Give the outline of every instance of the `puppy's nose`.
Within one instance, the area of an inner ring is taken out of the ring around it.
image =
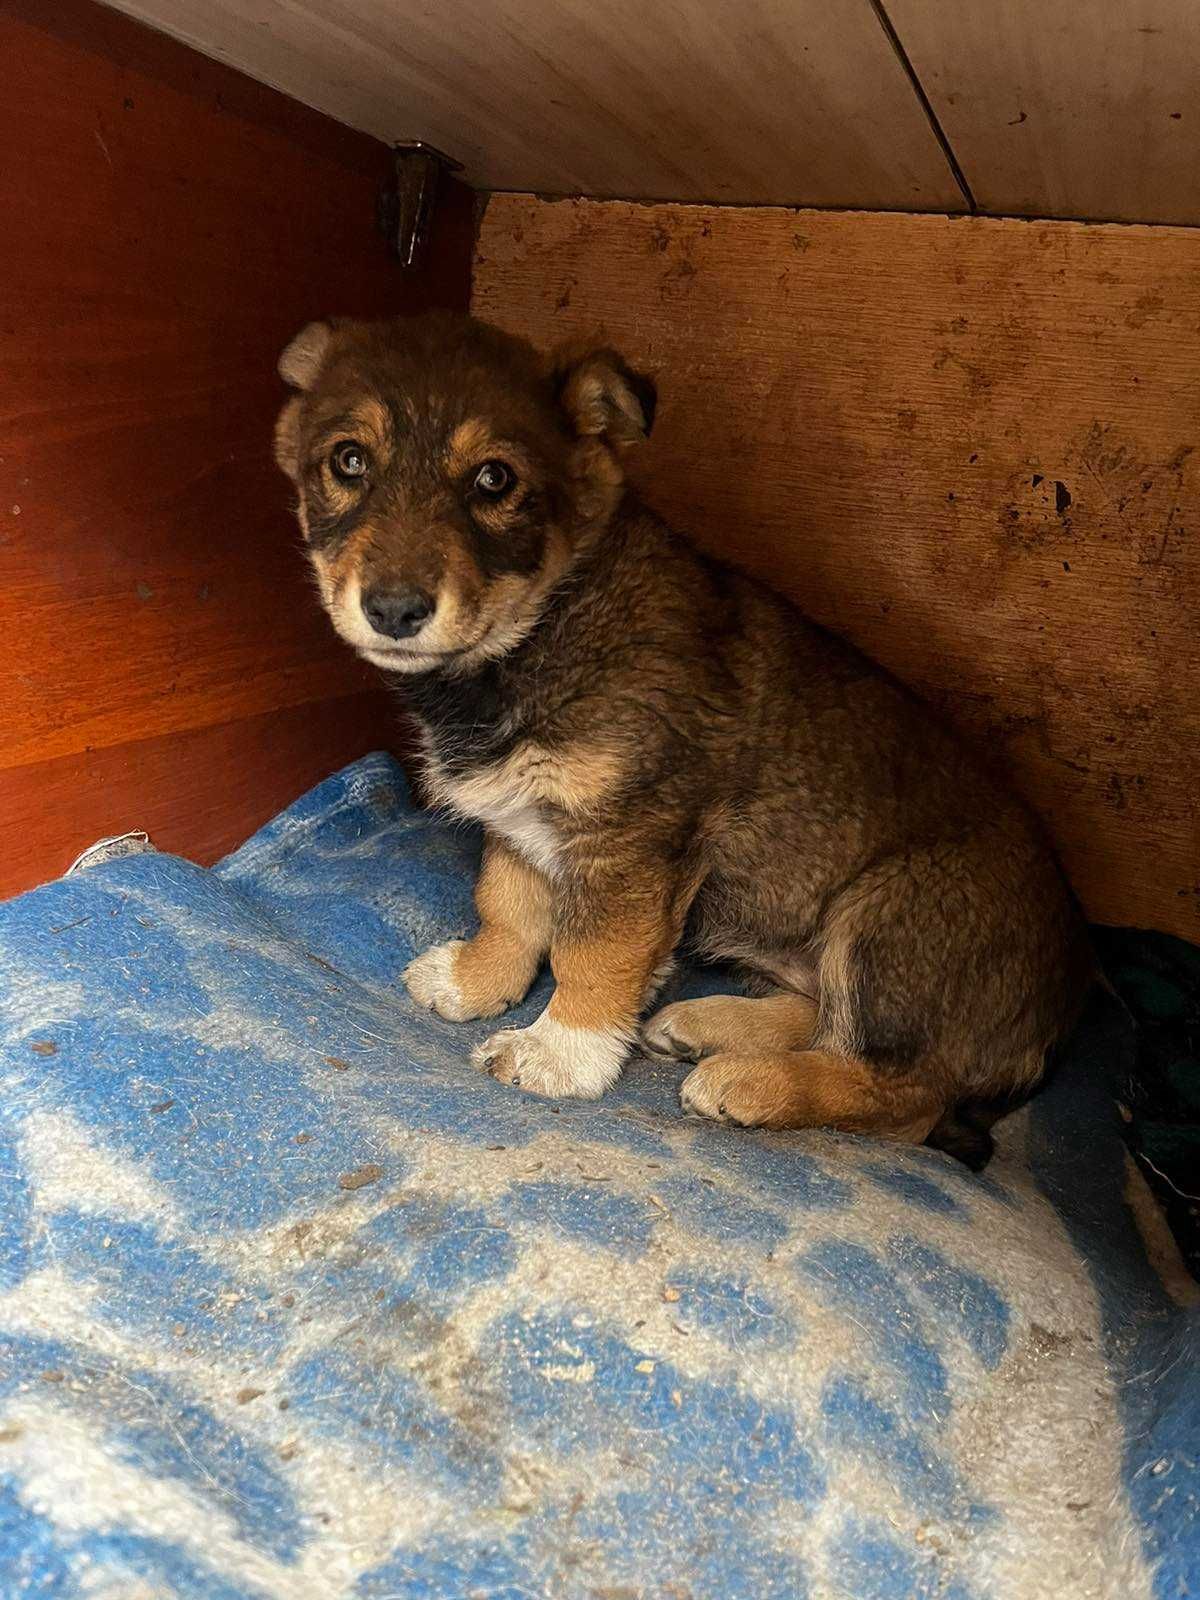
[[[414,636],[434,611],[434,602],[428,594],[418,588],[393,588],[376,586],[366,591],[362,598],[362,610],[374,630],[382,635],[397,640]]]

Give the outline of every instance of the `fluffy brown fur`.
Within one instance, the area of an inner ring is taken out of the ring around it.
[[[525,994],[547,953],[558,985],[546,1011],[530,1028],[497,1032],[476,1056],[494,1076],[546,1096],[598,1095],[615,1080],[645,1011],[684,936],[702,955],[745,965],[767,991],[761,999],[715,998],[666,1006],[643,1029],[648,1048],[698,1062],[681,1089],[685,1110],[766,1127],[828,1126],[945,1145],[970,1161],[986,1155],[988,1120],[1037,1084],[1047,1050],[1072,1024],[1092,970],[1081,918],[1034,819],[914,697],[858,652],[811,623],[767,587],[700,553],[624,490],[619,453],[650,431],[655,389],[608,349],[543,361],[528,344],[468,319],[439,316],[415,322],[312,324],[287,348],[280,371],[300,391],[280,415],[276,454],[299,490],[299,514],[325,605],[342,636],[400,683],[423,730],[427,784],[438,801],[484,824],[488,839],[477,891],[480,932],[422,954],[405,973],[411,995],[450,1019],[494,1016]]]

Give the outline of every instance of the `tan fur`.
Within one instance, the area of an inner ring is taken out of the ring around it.
[[[857,1059],[819,1050],[766,1053],[733,1050],[708,1057],[686,1080],[680,1095],[686,1111],[743,1126],[772,1128],[829,1127],[902,1141],[922,1142],[938,1120],[943,1103],[930,1082],[914,1082],[885,1077]]]
[[[590,522],[602,522],[611,517],[620,502],[624,487],[624,475],[619,464],[605,443],[600,440],[585,440],[578,446],[571,459],[569,468],[581,514]]]
[[[650,430],[650,421],[628,381],[628,369],[614,350],[585,342],[577,342],[562,347],[552,359],[553,365],[564,375],[561,402],[580,436],[603,436],[618,448],[634,444],[645,438]]]
[[[642,1033],[644,1041],[652,1051],[683,1059],[699,1060],[703,1056],[726,1050],[764,1055],[807,1048],[814,1035],[817,1023],[817,1002],[801,994],[784,993],[758,998],[718,995],[677,1003],[664,1007]]]
[[[451,784],[434,777],[434,792],[468,815],[478,815],[513,804],[549,804],[577,817],[585,814],[614,795],[622,780],[623,764],[617,753],[582,743],[560,752],[551,750],[532,742],[518,746],[504,761],[466,780]]]
[[[635,907],[613,908],[594,931],[581,935],[567,925],[557,927],[551,950],[551,965],[557,985],[546,1014],[566,1027],[620,1033],[634,1030],[653,973],[677,940],[678,930],[669,919],[667,905],[647,895]]]
[[[570,749],[555,761],[543,780],[546,799],[574,817],[581,817],[594,812],[602,805],[613,802],[626,776],[626,765],[619,753],[601,747],[581,744]]]
[[[497,442],[489,424],[483,418],[472,418],[456,427],[450,437],[445,458],[447,473],[456,478],[473,466],[481,463],[496,454]]]
[[[525,997],[550,944],[552,914],[550,888],[545,878],[503,843],[493,838],[488,842],[474,897],[481,924],[477,934],[458,950],[452,972],[471,1016],[493,1016]]]
[[[282,471],[293,480],[297,477],[300,469],[299,456],[300,421],[303,404],[301,397],[295,397],[287,402],[282,409],[276,422],[274,436],[274,448],[275,460]]]
[[[853,1003],[854,966],[852,960],[852,936],[849,928],[844,926],[836,931],[831,927],[820,958],[819,986],[826,997],[826,1028],[829,1042],[838,1050],[852,1052],[855,1046],[855,1029]]]
[[[607,414],[607,403],[605,386],[599,375],[586,369],[577,372],[570,378],[564,392],[564,403],[575,418],[579,431],[584,434],[599,434],[604,430]]]
[[[364,553],[369,548],[372,538],[372,530],[368,525],[354,531],[333,557],[327,558],[322,555],[316,558],[320,574],[329,584],[332,591],[336,593],[360,568]]]
[[[291,386],[303,391],[311,390],[319,375],[333,337],[333,328],[327,321],[315,321],[310,323],[296,335],[283,352],[278,363],[279,375]]]
[[[365,396],[357,401],[345,416],[338,422],[338,431],[345,436],[364,443],[377,455],[384,453],[390,448],[393,432],[393,424],[389,408],[375,396]]]
[[[558,753],[533,743],[517,746],[505,760],[463,779],[449,780],[433,757],[426,767],[426,783],[430,797],[453,808],[459,814],[482,822],[541,871],[554,877],[563,865],[570,842],[559,826],[563,819],[582,820],[615,797],[622,781],[623,765],[617,753],[582,743]]]

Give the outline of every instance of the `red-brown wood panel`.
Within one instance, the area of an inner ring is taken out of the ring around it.
[[[80,845],[135,828],[145,829],[157,847],[206,863],[216,860],[303,791],[373,744],[385,744],[402,754],[402,724],[392,724],[393,702],[383,689],[260,713],[228,722],[123,743],[0,771],[0,815],[5,816],[4,871],[16,883],[45,877],[46,846],[43,834],[28,825],[27,801],[35,796],[49,834]],[[56,854],[52,867],[62,871],[71,860],[73,846]]]
[[[381,314],[468,302],[473,200],[468,190],[449,185],[425,269],[405,274],[373,227],[377,195],[390,167],[387,148],[88,0],[0,0],[0,58],[6,63],[0,113],[0,868],[0,895],[55,875],[94,837],[128,826],[148,826],[159,843],[206,860],[222,852],[325,771],[398,735],[373,678],[337,643],[313,598],[269,436],[282,391],[274,369],[279,349],[306,319],[326,313]]]

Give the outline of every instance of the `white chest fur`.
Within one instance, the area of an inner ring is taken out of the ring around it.
[[[480,822],[506,840],[523,857],[549,877],[558,872],[560,842],[555,824],[555,807],[548,802],[557,787],[554,758],[537,746],[523,745],[501,762],[459,780],[446,777],[433,753],[428,756],[427,775],[430,788],[435,797],[463,817]]]

